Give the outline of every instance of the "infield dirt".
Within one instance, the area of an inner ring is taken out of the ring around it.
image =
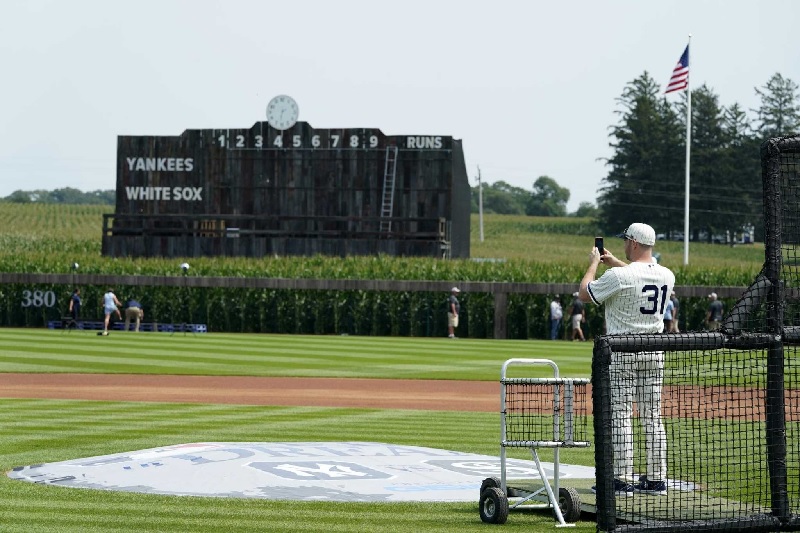
[[[90,400],[233,404],[252,405],[318,406],[370,408],[500,412],[499,383],[466,381],[315,378],[147,375],[115,374],[34,374],[2,373],[0,377],[0,396],[7,398],[83,399]]]

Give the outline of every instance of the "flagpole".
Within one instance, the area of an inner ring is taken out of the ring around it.
[[[687,96],[686,117],[686,144],[685,167],[685,206],[684,229],[684,266],[688,265],[689,259],[689,220],[690,198],[690,166],[691,132],[691,101],[690,76],[687,76],[687,83],[686,92]],[[690,52],[691,33],[689,34],[689,42],[686,49]]]
[[[483,213],[482,188],[481,173],[478,165],[478,172],[479,194],[479,234],[480,242],[484,242],[484,236]]]

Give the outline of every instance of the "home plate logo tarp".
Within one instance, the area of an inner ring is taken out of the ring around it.
[[[275,443],[241,442],[209,442],[183,444],[45,464],[17,467],[8,473],[9,477],[31,482],[69,487],[161,494],[284,500],[371,502],[414,501],[467,502],[477,500],[481,481],[487,477],[500,475],[500,460],[496,457],[422,447],[366,442],[291,442]],[[534,461],[509,459],[507,463],[507,476],[517,478],[539,478]],[[594,479],[594,468],[560,463],[560,478]],[[551,477],[553,465],[544,463],[545,470]]]

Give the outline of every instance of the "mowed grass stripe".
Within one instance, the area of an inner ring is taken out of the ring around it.
[[[462,531],[485,531],[486,525],[477,520],[475,503],[446,504],[438,503],[404,503],[382,504],[306,502],[258,502],[243,500],[228,505],[217,499],[195,498],[175,498],[171,501],[154,496],[144,505],[133,507],[122,505],[99,505],[94,501],[83,502],[84,510],[77,509],[63,516],[43,514],[41,508],[27,513],[20,513],[19,518],[27,526],[3,530],[15,532],[77,531],[89,521],[97,525],[79,530],[85,532],[158,532],[168,531],[226,533],[273,531],[277,532],[338,533],[366,532],[389,533],[417,531],[443,532]],[[552,519],[526,513],[510,518],[511,530],[529,530],[533,527],[552,528]],[[581,531],[593,530],[594,524],[580,523],[577,529]]]
[[[323,336],[319,337],[251,334],[238,336],[236,341],[228,340],[234,336],[223,334],[206,334],[189,337],[160,334],[143,334],[113,332],[108,338],[85,339],[86,335],[67,335],[65,340],[58,339],[38,342],[39,346],[51,345],[63,351],[80,350],[101,352],[107,350],[109,345],[123,349],[131,343],[138,349],[164,352],[168,350],[202,352],[214,354],[222,351],[259,356],[265,353],[295,355],[306,354],[312,351],[322,356],[372,354],[401,357],[413,356],[416,352],[427,353],[434,349],[447,353],[465,356],[477,356],[489,351],[498,351],[498,342],[475,339],[460,339],[455,341],[437,338],[419,339],[388,337],[363,337]],[[530,354],[532,341],[502,341],[502,350],[512,357]],[[21,345],[9,340],[9,346]],[[550,349],[555,348],[557,343],[551,343]]]
[[[495,454],[499,440],[499,415],[490,413],[448,412],[423,412],[411,410],[383,410],[298,407],[274,407],[131,403],[79,401],[33,401],[43,405],[45,409],[31,409],[7,399],[5,403],[19,405],[13,412],[0,417],[0,422],[7,430],[7,437],[13,441],[4,450],[4,456],[49,447],[61,449],[65,444],[80,443],[89,448],[98,443],[112,446],[116,451],[196,441],[231,440],[278,441],[307,440],[310,429],[314,440],[344,440],[373,441],[380,436],[390,436],[390,442],[421,446],[420,439],[435,439],[427,445],[462,451]],[[62,405],[60,418],[55,416],[53,405]],[[464,435],[464,427],[468,428],[474,442]],[[158,435],[168,438],[154,443],[153,438]],[[34,462],[60,460],[52,458],[39,458]],[[98,410],[96,404],[103,404],[103,410]]]
[[[371,342],[371,338],[365,338],[356,342],[338,342],[339,337],[331,337],[327,344],[317,345],[298,342],[280,342],[284,339],[264,338],[257,344],[215,342],[209,334],[207,342],[196,342],[189,344],[173,338],[168,338],[158,343],[152,343],[141,340],[139,336],[114,342],[107,338],[98,340],[98,345],[80,341],[73,343],[55,343],[10,341],[5,345],[7,353],[18,353],[99,354],[140,352],[152,356],[168,356],[172,354],[205,354],[219,356],[221,351],[244,360],[257,360],[265,356],[276,356],[287,357],[313,354],[322,359],[335,357],[372,358],[377,356],[389,359],[398,359],[417,356],[428,357],[433,352],[470,359],[483,357],[487,354],[501,354],[507,357],[541,357],[547,354],[570,353],[577,348],[583,348],[584,353],[591,355],[591,345],[584,343],[575,344],[558,342],[526,341],[524,346],[514,346],[513,341],[496,341],[491,345],[484,345],[476,340],[468,339],[453,341],[430,340],[426,343],[407,343],[398,339],[391,344]]]
[[[60,449],[77,442],[90,449],[95,443],[119,449],[135,449],[184,442],[218,440],[308,440],[309,429],[313,428],[314,440],[374,440],[376,435],[391,434],[394,442],[414,444],[442,418],[484,429],[497,426],[498,415],[483,413],[449,413],[396,410],[389,416],[383,410],[239,406],[217,406],[173,404],[106,403],[105,408],[116,408],[105,412],[94,409],[94,404],[103,402],[77,401],[62,402],[46,401],[45,406],[61,404],[62,417],[56,417],[52,409],[27,409],[23,406],[15,407],[12,413],[0,417],[0,423],[6,429],[4,437],[11,440],[4,448],[2,456],[49,448]],[[464,441],[461,429],[441,428],[436,439],[458,447]],[[152,442],[156,435],[181,437],[176,440]],[[38,457],[36,462],[57,460]]]
[[[208,499],[181,498],[183,505],[167,502],[157,497],[152,497],[144,504],[131,505],[125,502],[102,506],[99,512],[93,508],[98,504],[92,500],[81,502],[80,506],[51,515],[45,514],[47,508],[42,506],[14,509],[21,521],[31,527],[20,531],[62,531],[66,528],[79,527],[89,519],[99,524],[98,531],[225,531],[291,531],[292,529],[273,529],[276,525],[272,523],[265,527],[267,516],[252,505],[218,505],[215,501],[212,505],[219,508],[216,512],[199,512],[209,505]],[[321,523],[333,524],[351,519],[364,521],[364,517],[356,517],[357,510],[346,512],[338,510]],[[284,519],[287,526],[302,516],[313,519],[310,511]],[[104,507],[111,507],[112,512],[108,513]]]
[[[67,442],[89,444],[96,438],[102,439],[106,445],[112,442],[135,442],[146,447],[165,445],[163,441],[153,442],[153,435],[180,435],[178,442],[221,440],[307,440],[310,432],[315,440],[365,440],[374,440],[376,436],[389,434],[396,441],[417,441],[420,435],[431,433],[440,420],[451,420],[458,426],[465,424],[485,430],[497,425],[498,416],[485,413],[468,413],[425,412],[406,410],[333,409],[328,408],[235,406],[76,401],[39,401],[46,410],[27,409],[15,400],[1,400],[0,405],[11,407],[0,420],[6,430],[2,438],[12,440],[4,444],[2,457],[15,453],[41,449],[41,446],[30,446],[34,442]],[[451,435],[464,441],[460,429],[455,428]],[[104,404],[105,413],[94,408],[97,403]],[[54,417],[55,406],[59,406],[61,417]],[[440,427],[436,440],[446,432]],[[51,428],[49,434],[41,433],[44,428]],[[20,419],[20,425],[15,427],[13,420]]]
[[[252,345],[254,350],[264,350],[266,346],[271,350],[279,350],[284,353],[298,353],[313,348],[316,353],[328,355],[365,353],[370,354],[379,353],[385,356],[408,357],[418,353],[427,354],[433,350],[438,350],[445,354],[459,355],[464,357],[481,356],[487,352],[504,352],[510,357],[529,357],[532,349],[557,353],[563,351],[573,351],[576,346],[569,347],[570,343],[539,341],[465,339],[386,337],[320,336],[249,335],[240,335],[237,342],[223,342],[220,347],[228,347]],[[583,347],[591,354],[591,345],[584,343]],[[243,342],[242,339],[253,340],[253,342]],[[216,344],[216,337],[209,342]]]
[[[506,359],[514,357],[554,359],[559,365],[563,376],[586,377],[590,374],[591,343],[539,341],[498,341],[471,339],[422,339],[383,337],[369,337],[203,334],[186,336],[145,333],[122,333],[101,337],[77,333],[65,334],[44,330],[24,330],[27,335],[20,336],[17,330],[0,330],[0,342],[9,349],[0,352],[0,372],[59,372],[168,374],[387,378],[493,380],[498,379],[501,365]]]
[[[38,344],[68,347],[72,344],[86,348],[97,347],[101,349],[109,344],[123,346],[131,342],[141,347],[149,345],[160,346],[166,345],[182,347],[186,349],[207,347],[218,348],[245,349],[249,347],[256,351],[271,348],[295,350],[300,346],[317,349],[327,352],[345,352],[356,349],[387,351],[400,354],[415,350],[429,350],[433,345],[449,352],[496,350],[499,342],[510,354],[522,354],[529,351],[533,340],[507,340],[426,338],[400,337],[278,335],[266,334],[228,334],[220,333],[193,334],[141,333],[112,331],[108,337],[100,338],[92,331],[77,331],[66,333],[56,330],[30,329],[0,329],[0,335],[5,342],[12,343],[16,340],[27,343],[32,333],[36,336]],[[545,342],[555,347],[561,343]],[[469,346],[460,346],[467,341]]]

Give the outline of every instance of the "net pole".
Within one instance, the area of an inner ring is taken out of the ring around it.
[[[597,527],[599,531],[613,531],[616,527],[616,503],[614,491],[613,452],[611,429],[612,424],[610,375],[611,347],[607,338],[601,336],[595,340],[593,352],[591,382],[592,386],[595,441],[595,463],[597,518]]]
[[[781,281],[782,259],[781,247],[782,237],[781,158],[779,145],[768,140],[762,147],[762,173],[764,197],[773,200],[765,203],[765,274],[773,284],[768,294],[767,317],[767,328],[773,335],[773,341],[768,349],[767,358],[766,423],[767,455],[771,495],[771,507],[773,515],[783,523],[788,522],[790,515],[787,485],[787,454],[784,387],[784,352],[782,336],[783,331],[784,297],[783,285]]]

